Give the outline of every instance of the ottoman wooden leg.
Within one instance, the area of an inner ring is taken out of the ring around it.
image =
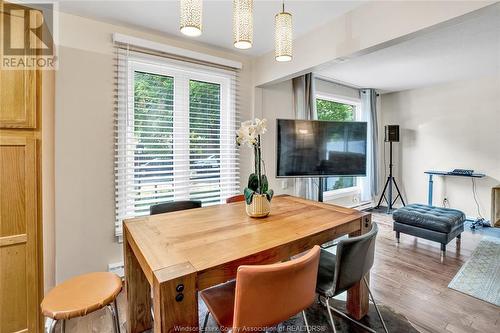
[[[400,232],[398,231],[396,231],[396,243],[399,244],[400,242]]]
[[[446,244],[441,244],[441,259],[440,257],[441,264],[444,260],[444,259],[446,252]]]
[[[459,249],[460,249],[461,245],[461,234],[459,234],[458,236],[457,234],[456,241],[456,248]]]

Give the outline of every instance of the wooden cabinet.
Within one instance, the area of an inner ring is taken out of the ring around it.
[[[6,69],[0,67],[0,128],[12,128],[35,129],[37,124],[37,106],[40,84],[40,78],[39,71],[33,68],[25,69]],[[29,47],[30,43],[26,43],[25,40],[30,40],[31,33],[28,25],[23,29],[5,29],[4,22],[19,22],[19,18],[16,18],[9,10],[4,11],[4,1],[0,0],[0,24],[3,29],[0,30],[0,41],[4,47],[4,34],[10,34],[10,44],[21,45],[25,45],[24,52],[25,55],[36,55],[36,50]],[[16,8],[21,9],[29,9],[29,8],[16,4]],[[24,19],[21,23],[26,25],[29,21]]]
[[[40,124],[41,108],[41,73],[35,69],[19,70],[9,70],[0,68],[0,333],[42,332],[43,323],[40,311],[40,304],[43,287],[41,215],[41,195],[40,166],[41,128]],[[0,10],[0,27],[4,19],[5,12]],[[0,29],[0,44],[4,43],[3,30]],[[2,7],[4,2],[0,0]]]
[[[37,239],[38,231],[37,215],[36,160],[36,140],[22,135],[0,137],[0,296],[0,332],[4,333],[19,332],[37,332],[39,307],[38,287],[39,283]]]

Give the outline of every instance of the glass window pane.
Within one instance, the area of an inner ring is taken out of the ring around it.
[[[190,167],[190,199],[202,199],[204,204],[220,202],[220,110],[220,85],[218,84],[193,80],[189,80],[189,89],[190,98],[189,103],[190,135],[190,159],[189,163]]]
[[[316,101],[316,105],[318,117],[319,120],[332,121],[354,121],[356,118],[356,107],[353,105],[317,98]],[[352,187],[356,186],[357,181],[356,177],[330,177],[326,179],[325,191],[329,191]]]
[[[340,103],[332,101],[321,99],[316,99],[316,105],[318,117],[319,120],[340,121],[355,121],[355,106],[353,105]]]
[[[134,127],[133,138],[134,150],[132,159],[134,164],[134,191],[131,195],[134,200],[134,210],[137,215],[148,214],[150,205],[173,200],[173,107],[174,79],[171,77],[135,71],[134,76]]]
[[[221,203],[227,197],[239,193],[239,167],[237,150],[234,144],[234,131],[237,113],[235,97],[238,85],[235,73],[223,71],[209,67],[167,60],[161,63],[156,58],[150,62],[146,56],[138,58],[119,53],[117,61],[115,104],[115,191],[116,213],[115,230],[117,236],[122,236],[122,220],[148,214],[151,205],[179,200],[201,200],[204,206]]]

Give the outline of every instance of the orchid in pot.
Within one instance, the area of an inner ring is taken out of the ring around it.
[[[249,176],[248,185],[244,190],[247,214],[252,217],[264,217],[268,215],[270,211],[270,203],[273,196],[273,190],[269,189],[268,179],[265,174],[265,167],[262,159],[261,146],[261,137],[267,130],[267,119],[254,119],[256,120],[242,122],[241,126],[236,132],[237,137],[235,142],[239,145],[245,145],[253,149],[254,153],[254,162],[255,168],[253,173]]]

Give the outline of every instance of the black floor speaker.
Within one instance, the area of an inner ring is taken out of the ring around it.
[[[387,142],[399,142],[399,125],[386,125],[385,128],[385,136],[384,141]]]

